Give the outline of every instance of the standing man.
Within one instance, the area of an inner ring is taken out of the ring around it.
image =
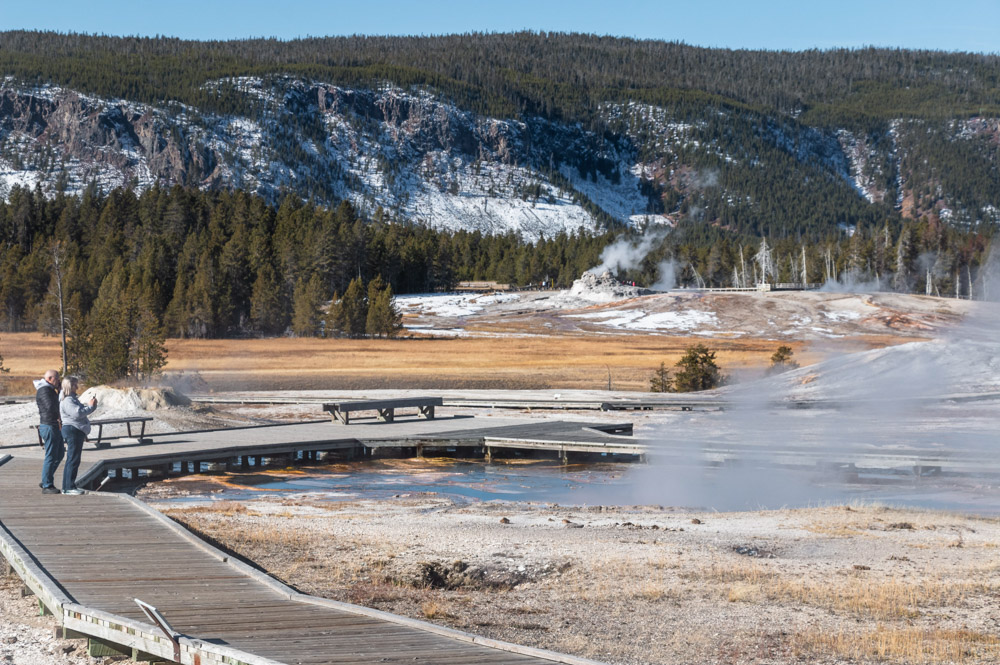
[[[45,453],[42,471],[42,479],[41,486],[43,494],[59,494],[60,490],[54,487],[54,474],[65,454],[65,447],[60,428],[60,418],[58,392],[60,376],[58,371],[50,369],[45,372],[43,379],[33,381],[36,388],[36,403],[38,407],[40,420],[39,432],[44,444]]]

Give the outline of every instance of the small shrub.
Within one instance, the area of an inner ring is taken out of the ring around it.
[[[767,372],[768,375],[778,374],[798,368],[799,364],[791,358],[795,353],[788,345],[781,345],[770,358],[771,364]]]

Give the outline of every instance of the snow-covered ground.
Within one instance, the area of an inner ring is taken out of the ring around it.
[[[521,298],[520,294],[512,293],[479,294],[471,293],[444,293],[442,294],[403,295],[396,296],[396,303],[403,315],[414,313],[443,317],[462,317],[483,311],[487,306],[499,303],[518,302]]]
[[[771,340],[816,341],[873,336],[932,338],[958,325],[968,313],[988,308],[988,304],[959,300],[887,293],[853,294],[823,292],[709,293],[685,289],[653,294],[635,287],[606,283],[593,276],[578,281],[570,290],[492,294],[429,294],[401,296],[397,299],[407,329],[415,333],[442,336],[492,336],[561,334],[570,331],[599,334],[613,333],[698,336],[709,338],[758,338]]]
[[[708,326],[713,326],[718,322],[714,313],[695,310],[687,310],[652,313],[648,313],[640,309],[620,313],[604,311],[578,314],[568,314],[567,316],[573,318],[591,319],[600,325],[627,330],[645,331],[666,330],[691,331],[699,331]]]

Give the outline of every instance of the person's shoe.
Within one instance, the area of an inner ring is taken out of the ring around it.
[[[84,490],[76,488],[72,488],[74,489],[62,490],[62,494],[67,495],[82,495],[85,493]]]
[[[60,494],[61,492],[60,490],[53,486],[49,487],[42,487],[42,494]]]

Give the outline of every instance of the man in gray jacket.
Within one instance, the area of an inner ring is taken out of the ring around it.
[[[45,372],[43,379],[33,381],[36,389],[36,403],[40,416],[39,433],[44,444],[45,452],[41,482],[42,492],[46,494],[59,494],[60,490],[54,487],[54,474],[65,454],[65,446],[60,430],[60,424],[58,390],[60,382],[60,376],[58,371],[50,369]]]

